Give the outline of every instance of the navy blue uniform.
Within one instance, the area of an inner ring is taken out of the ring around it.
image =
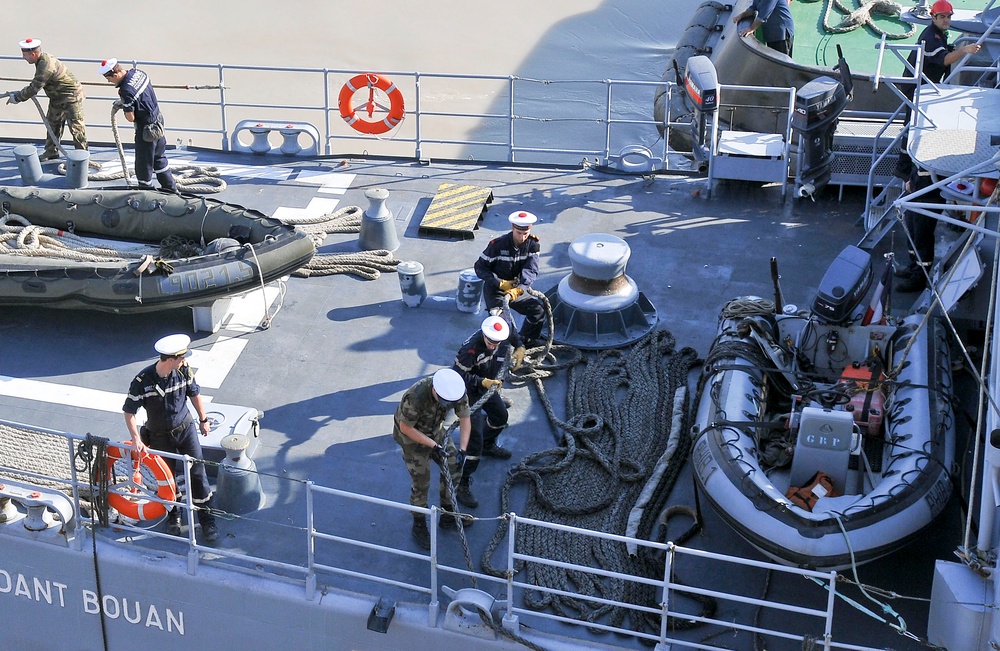
[[[503,342],[492,351],[487,345],[482,332],[476,332],[460,347],[452,368],[461,375],[465,381],[470,406],[478,402],[486,392],[482,385],[482,379],[499,379],[499,375],[510,351],[510,344]],[[464,467],[463,478],[468,480],[478,467],[480,457],[484,448],[489,448],[495,445],[498,437],[508,422],[508,411],[499,392],[495,391],[482,406],[485,417],[485,429],[481,424],[480,418],[473,418],[471,434],[467,450],[467,460]]]
[[[791,56],[794,33],[794,23],[789,5],[788,0],[754,0],[749,7],[756,12],[756,17],[763,22],[762,31],[763,40],[768,47],[785,54]]]
[[[203,458],[197,425],[187,406],[187,398],[200,395],[200,388],[188,366],[182,366],[180,371],[173,371],[166,377],[159,377],[155,363],[143,369],[132,381],[123,408],[124,413],[136,414],[140,406],[146,410],[147,417],[146,424],[139,430],[143,443],[156,450],[186,455],[198,459]],[[203,463],[195,463],[191,470],[191,495],[195,505],[210,506],[211,490]],[[175,467],[175,475],[180,474]]]
[[[165,154],[166,140],[163,136],[152,142],[147,142],[143,136],[144,127],[156,123],[162,127],[163,120],[152,84],[144,71],[133,68],[127,71],[118,88],[123,110],[134,114],[135,136],[135,172],[141,186],[151,187],[151,176],[155,173],[162,188],[171,191],[176,191],[176,184],[169,169],[169,162]]]
[[[515,245],[512,233],[509,232],[492,240],[475,263],[475,271],[478,277],[484,280],[484,297],[487,307],[491,310],[502,307],[504,294],[499,287],[501,280],[514,280],[521,289],[528,289],[537,277],[540,246],[538,238],[532,234],[528,236],[520,247]],[[512,324],[512,342],[516,347],[540,336],[544,321],[545,311],[541,301],[525,293],[516,300],[509,303],[511,309],[525,316],[525,320],[520,332],[516,333]]]

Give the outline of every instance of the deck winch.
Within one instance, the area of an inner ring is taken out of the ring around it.
[[[573,271],[546,295],[551,304],[553,316],[553,339],[557,342],[588,349],[614,348],[632,343],[650,332],[657,323],[656,310],[649,300],[639,291],[634,281],[625,274],[625,268],[630,255],[630,247],[623,239],[608,234],[596,233],[577,238],[568,248]]]

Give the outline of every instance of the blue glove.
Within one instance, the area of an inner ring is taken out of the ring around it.
[[[17,98],[17,93],[14,91],[12,91],[7,94],[7,104],[16,104],[20,102]]]

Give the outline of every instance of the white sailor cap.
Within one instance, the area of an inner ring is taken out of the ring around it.
[[[110,58],[102,61],[99,68],[99,73],[103,76],[107,74],[113,70],[118,63],[118,60],[114,58]]]
[[[482,321],[481,330],[485,337],[495,342],[502,342],[508,339],[510,332],[509,326],[505,320],[496,316],[491,316]]]
[[[527,229],[537,221],[537,217],[532,213],[525,211],[515,211],[509,215],[508,220],[515,228],[523,229]]]
[[[440,399],[449,402],[455,402],[461,399],[465,394],[465,382],[457,372],[449,368],[438,370],[433,376],[433,387]]]
[[[174,334],[163,337],[154,343],[154,349],[162,355],[175,356],[173,357],[182,356],[186,357],[190,355],[188,348],[191,342],[190,337],[184,334]]]
[[[20,50],[33,50],[41,47],[42,43],[41,40],[32,38],[27,38],[24,40],[19,42]]]

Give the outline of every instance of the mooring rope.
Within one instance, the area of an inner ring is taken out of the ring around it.
[[[380,277],[382,272],[393,272],[400,261],[390,251],[381,249],[355,253],[333,254],[316,254],[308,263],[291,274],[298,277],[325,276],[339,274],[353,275],[366,280],[374,280]],[[359,206],[347,206],[332,213],[311,217],[278,219],[285,224],[294,226],[310,235],[318,249],[324,242],[327,235],[331,233],[360,233],[363,211]]]
[[[510,512],[510,491],[518,481],[529,484],[529,495],[525,510],[526,517],[603,532],[625,534],[630,512],[653,468],[666,449],[676,391],[687,386],[689,372],[698,362],[696,352],[688,347],[676,352],[674,338],[668,331],[653,332],[626,349],[607,350],[580,358],[578,363],[568,366],[567,421],[557,419],[538,377],[539,396],[553,425],[563,432],[562,446],[530,455],[511,470],[501,490],[501,512]],[[649,616],[620,606],[599,604],[586,600],[587,595],[629,604],[655,605],[660,600],[654,587],[544,565],[515,563],[515,572],[525,571],[524,582],[579,594],[580,599],[533,590],[525,594],[525,604],[532,609],[551,609],[562,616],[619,627],[630,616],[633,630],[659,633],[659,616]],[[534,526],[518,529],[518,550],[526,554],[577,564],[595,563],[604,569],[625,574],[662,578],[663,564],[649,554],[629,555],[624,544]],[[686,435],[690,410],[685,403],[681,441],[661,480],[661,493],[667,497],[690,451],[690,438]],[[494,566],[492,558],[507,533],[507,523],[501,523],[482,556],[483,571],[494,576],[505,577],[505,569]],[[647,540],[658,514],[652,512],[636,533]],[[564,347],[549,346],[551,359]],[[531,367],[519,377],[532,377],[537,370]],[[671,626],[678,629],[686,623],[672,620]]]
[[[897,18],[901,15],[902,9],[901,5],[891,0],[862,0],[862,4],[854,9],[847,7],[839,0],[823,0],[826,4],[823,14],[822,23],[825,32],[832,34],[840,34],[850,32],[861,27],[866,27],[878,36],[884,36],[890,40],[908,39],[916,33],[916,26],[912,24],[905,33],[894,33],[888,32],[877,25],[873,17],[875,15]],[[838,25],[831,25],[831,17],[835,6],[844,16]],[[800,0],[804,2],[816,2],[820,0]]]
[[[145,255],[157,254],[158,249],[153,247],[118,249],[108,246],[99,246],[88,240],[73,233],[59,229],[34,225],[22,216],[8,213],[0,216],[0,253],[30,257],[58,258],[83,262],[113,262],[141,258]]]

